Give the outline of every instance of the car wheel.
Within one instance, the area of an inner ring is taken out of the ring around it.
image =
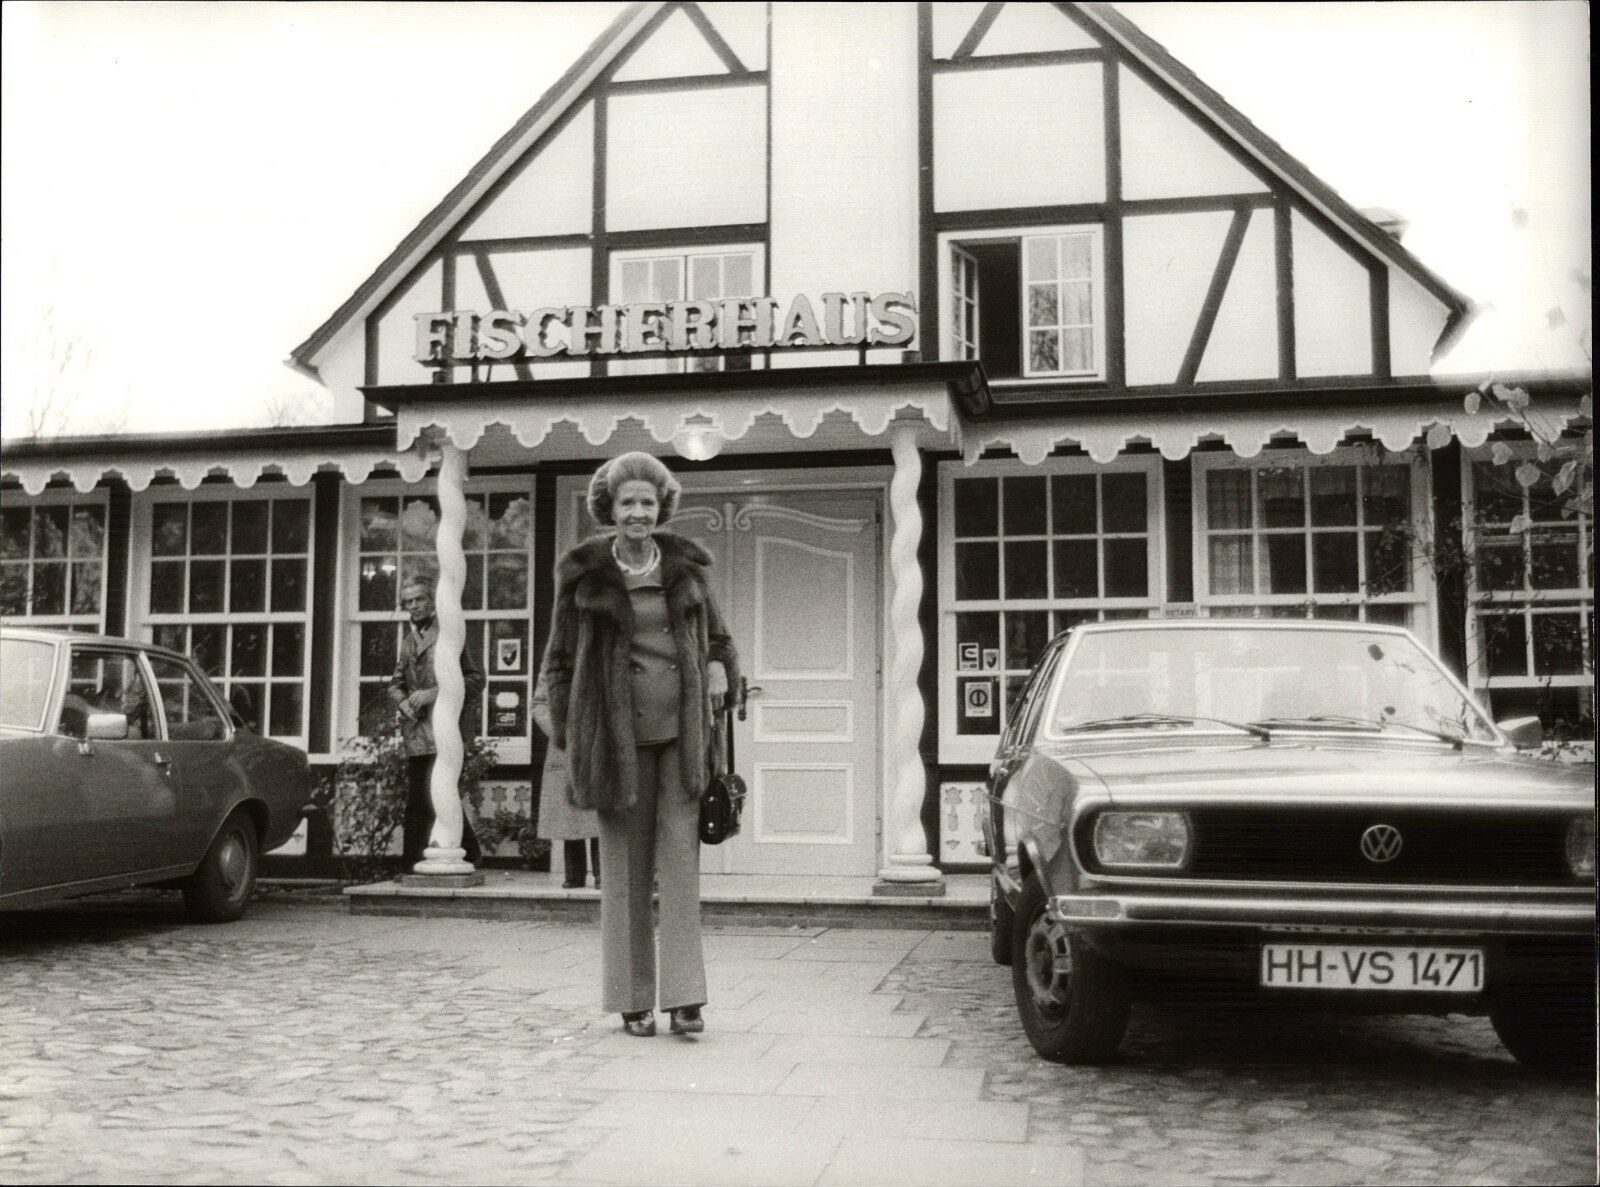
[[[1015,926],[1015,912],[1006,900],[997,878],[990,876],[990,910],[991,954],[994,961],[1001,966],[1011,966],[1013,959],[1012,945]]]
[[[1596,1020],[1593,999],[1581,994],[1569,1003],[1544,1007],[1514,1006],[1493,1010],[1489,1018],[1502,1043],[1520,1063],[1531,1068],[1565,1077],[1594,1077],[1596,1066]]]
[[[1086,943],[1045,916],[1046,895],[1037,874],[1028,877],[1016,907],[1011,966],[1015,995],[1024,1030],[1035,1050],[1046,1059],[1069,1064],[1094,1064],[1114,1058],[1130,1016],[1129,997],[1118,970],[1093,952]]]
[[[200,922],[217,923],[234,921],[243,915],[254,888],[259,860],[259,844],[254,823],[244,810],[236,810],[223,824],[197,871],[184,882],[183,893],[186,907],[192,919]]]

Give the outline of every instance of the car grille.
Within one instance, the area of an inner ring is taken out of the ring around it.
[[[1565,860],[1565,835],[1570,816],[1401,810],[1312,810],[1297,808],[1270,810],[1202,809],[1190,812],[1195,846],[1189,867],[1182,876],[1221,879],[1407,884],[1560,885],[1574,882]],[[1401,832],[1400,854],[1388,862],[1376,863],[1362,854],[1362,833],[1376,824],[1389,824]]]

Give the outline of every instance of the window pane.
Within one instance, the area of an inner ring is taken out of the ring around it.
[[[399,623],[366,623],[360,624],[360,676],[365,677],[381,677],[387,680],[394,672],[398,656]]]
[[[57,615],[66,613],[66,564],[62,562],[35,563],[33,570],[33,580],[31,613],[35,615]]]
[[[436,541],[438,517],[435,501],[431,499],[412,499],[406,501],[400,517],[402,548],[408,551],[432,551]]]
[[[955,574],[956,598],[960,600],[986,600],[999,598],[999,565],[998,546],[993,543],[960,543],[955,546],[956,570]]]
[[[737,253],[723,256],[723,296],[747,296],[754,295],[753,276],[753,256],[749,253]]]
[[[1246,594],[1255,592],[1253,558],[1250,535],[1211,536],[1209,541],[1208,556],[1210,591],[1214,594]]]
[[[1477,523],[1507,523],[1524,510],[1522,491],[1515,483],[1512,467],[1495,465],[1488,462],[1477,462],[1472,467]]]
[[[1097,530],[1095,477],[1091,475],[1058,475],[1051,478],[1052,496],[1053,528],[1054,534],[1092,534]]]
[[[1054,283],[1032,284],[1028,286],[1028,317],[1030,326],[1047,327],[1057,326],[1060,320],[1060,306],[1058,294],[1058,286]]]
[[[1521,613],[1511,614],[1484,614],[1479,617],[1479,627],[1487,654],[1487,667],[1490,676],[1527,676],[1527,641],[1525,619]]]
[[[1101,477],[1105,527],[1106,532],[1147,532],[1146,482],[1144,474],[1108,473]]]
[[[677,258],[667,258],[654,261],[652,288],[649,299],[658,302],[680,299],[683,291],[682,270],[682,261]]]
[[[1062,265],[1061,272],[1062,278],[1086,278],[1091,276],[1092,250],[1091,237],[1083,234],[1062,236],[1060,241]]]
[[[150,609],[152,613],[180,613],[184,606],[184,588],[185,566],[183,562],[153,562],[151,568]]]
[[[1003,485],[1004,521],[1006,535],[1043,535],[1046,531],[1046,480],[1042,477],[1005,478]]]
[[[1099,616],[1096,611],[1088,609],[1070,609],[1054,611],[1054,628],[1057,633],[1068,630],[1085,623],[1099,621]]]
[[[1410,518],[1410,476],[1407,467],[1396,465],[1366,466],[1363,471],[1364,493],[1363,515],[1367,526],[1397,527],[1408,523]]]
[[[291,683],[278,683],[271,686],[269,719],[267,731],[271,737],[297,737],[301,731],[303,687],[299,682]]]
[[[1315,588],[1317,592],[1356,592],[1359,588],[1358,555],[1358,540],[1356,532],[1320,533],[1313,536],[1313,556]]]
[[[957,668],[963,671],[988,670],[1000,667],[1000,615],[996,612],[965,612],[956,614]],[[967,653],[963,656],[963,646],[967,647]]]
[[[256,623],[235,625],[232,630],[231,667],[230,673],[232,677],[266,675],[266,659],[267,625]]]
[[[29,556],[31,521],[31,511],[26,508],[0,508],[0,556],[9,559],[25,559]]]
[[[963,735],[994,735],[1001,731],[1001,722],[997,700],[1000,694],[998,677],[985,676],[957,680],[957,711],[956,732]]]
[[[226,650],[227,627],[219,625],[193,626],[190,636],[191,657],[202,670],[214,678],[220,679],[224,673]]]
[[[1307,588],[1305,536],[1298,534],[1265,536],[1262,540],[1265,566],[1264,582],[1260,593],[1304,593]]]
[[[1476,552],[1478,583],[1485,590],[1515,590],[1524,588],[1523,536],[1505,537],[1479,539]]]
[[[263,715],[266,709],[266,686],[262,683],[254,681],[242,682],[235,681],[230,683],[226,691],[230,703],[243,699],[244,705],[241,712],[247,723],[254,729],[264,733]]]
[[[227,552],[227,520],[228,506],[225,501],[196,502],[192,508],[192,518],[191,553],[197,555],[219,555]]]
[[[302,624],[275,624],[272,629],[271,675],[279,677],[286,676],[298,676],[303,674],[305,630]]]
[[[1033,372],[1054,372],[1060,370],[1060,333],[1053,331],[1032,331],[1029,335],[1029,369]]]
[[[485,663],[486,669],[493,674],[506,675],[522,675],[530,671],[530,662],[528,641],[529,623],[526,618],[492,621],[487,624],[489,629],[489,650]]]
[[[101,569],[98,562],[92,563],[76,563],[72,565],[71,614],[98,614],[101,608]]]
[[[998,480],[993,478],[965,478],[954,481],[955,531],[956,536],[994,536],[998,534]]]
[[[187,505],[180,503],[155,504],[152,511],[152,552],[157,555],[184,555],[187,550]]]
[[[488,604],[490,609],[522,609],[528,605],[528,559],[525,555],[505,554],[490,556],[489,561],[488,582]]]
[[[309,551],[309,502],[304,500],[281,499],[272,501],[271,525],[271,549],[277,553],[301,553]]]
[[[1533,660],[1536,675],[1580,675],[1583,671],[1583,654],[1580,616],[1576,613],[1544,613],[1533,614]]]
[[[97,507],[77,507],[72,510],[69,544],[70,553],[73,558],[98,561],[102,554],[104,537],[104,508]]]
[[[1364,533],[1366,557],[1368,592],[1373,595],[1401,592],[1411,589],[1410,553],[1407,536],[1400,532],[1386,531]]]
[[[1035,664],[1050,639],[1048,611],[1006,611],[1004,617],[1005,650],[1002,661],[1007,670],[1029,670]]]
[[[367,683],[363,682],[360,689],[360,706],[358,712],[358,731],[365,736],[375,734],[395,718],[394,703],[387,694],[386,685],[377,682]]]
[[[358,598],[358,605],[361,610],[385,611],[395,609],[397,605],[396,574],[397,565],[394,556],[364,557],[361,562]]]
[[[190,584],[188,604],[189,611],[195,613],[218,612],[224,609],[225,562],[218,560],[197,560],[190,563]]]
[[[1109,539],[1104,542],[1105,558],[1105,594],[1109,597],[1144,597],[1149,595],[1148,564],[1148,553],[1146,541],[1142,539]]]
[[[1360,618],[1360,607],[1355,604],[1321,604],[1311,607],[1311,618],[1323,620],[1356,621]]]
[[[487,546],[488,532],[488,517],[484,498],[480,496],[469,496],[466,500],[466,518],[463,530],[463,547],[468,552],[481,551]]]
[[[265,609],[266,589],[266,561],[260,559],[234,560],[230,565],[230,608],[235,612],[259,612]]]
[[[644,259],[626,259],[621,262],[620,271],[622,295],[623,302],[641,302],[647,300],[649,281],[649,261]]]
[[[70,509],[65,506],[36,507],[34,518],[34,557],[65,558],[67,554]]]
[[[1356,468],[1352,466],[1315,467],[1310,470],[1312,523],[1318,525],[1352,525],[1356,523]]]
[[[265,553],[267,549],[267,539],[269,506],[265,500],[234,501],[232,509],[232,528],[231,549],[233,553]]]
[[[153,631],[153,641],[158,645],[184,654],[188,652],[187,632],[188,628],[180,624],[165,624],[156,626]]]
[[[225,725],[217,710],[187,666],[164,657],[152,655],[150,659],[166,710],[169,736],[175,739],[196,740],[218,740],[226,735]],[[259,695],[254,704],[260,705]]]
[[[525,495],[504,493],[491,495],[489,504],[491,525],[489,547],[496,549],[525,549],[530,542],[531,530],[531,500]]]
[[[1370,622],[1405,627],[1409,626],[1409,607],[1405,605],[1387,604],[1369,604],[1364,607],[1366,620]]]
[[[303,611],[305,607],[305,586],[306,560],[298,558],[273,560],[271,567],[271,608],[274,612]]]
[[[1054,566],[1055,596],[1061,598],[1090,598],[1099,596],[1098,554],[1096,541],[1092,539],[1070,539],[1054,541]]]
[[[1260,502],[1260,522],[1262,526],[1271,527],[1302,526],[1305,522],[1305,510],[1303,498],[1304,471],[1300,469],[1273,468],[1261,470],[1258,474],[1258,494]]]
[[[1535,589],[1561,589],[1576,588],[1580,582],[1580,568],[1577,531],[1542,530],[1532,534],[1531,583]]]
[[[689,264],[689,279],[688,296],[692,299],[703,299],[719,297],[721,293],[721,269],[718,257],[712,256],[690,257]]]
[[[1005,595],[1006,599],[1039,598],[1047,597],[1046,557],[1046,541],[1008,541],[1005,545]]]
[[[15,617],[26,616],[28,612],[27,601],[27,562],[0,563],[0,615]]]
[[[401,587],[407,582],[414,579],[433,585],[437,583],[438,567],[435,558],[430,554],[425,556],[413,555],[402,555],[400,562],[399,578]]]
[[[1207,474],[1207,507],[1209,528],[1217,529],[1247,528],[1251,526],[1250,505],[1250,473],[1243,470],[1213,470]]]
[[[1054,237],[1041,237],[1027,240],[1026,263],[1026,279],[1030,281],[1053,280],[1058,276],[1057,263],[1057,243]]]
[[[467,555],[465,563],[465,579],[462,594],[462,607],[467,610],[479,610],[483,608],[484,586],[484,557],[480,555]]]
[[[362,498],[360,508],[361,531],[360,536],[360,548],[363,552],[392,550],[397,547],[398,500],[391,498]]]
[[[1087,329],[1068,329],[1062,333],[1062,370],[1077,371],[1092,370],[1094,366],[1092,333]]]
[[[1090,326],[1093,321],[1092,287],[1088,281],[1063,282],[1060,287],[1061,301],[1062,325]]]

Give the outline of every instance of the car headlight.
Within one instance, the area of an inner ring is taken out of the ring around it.
[[[1596,842],[1595,819],[1592,815],[1574,819],[1570,824],[1566,834],[1566,854],[1569,867],[1573,874],[1580,877],[1593,877],[1596,867]]]
[[[1105,867],[1181,868],[1187,860],[1190,841],[1189,823],[1185,814],[1174,812],[1131,812],[1109,811],[1097,816],[1093,839],[1095,857]]]

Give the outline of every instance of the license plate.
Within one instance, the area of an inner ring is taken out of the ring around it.
[[[1267,944],[1262,947],[1260,981],[1263,986],[1283,988],[1463,993],[1479,992],[1483,987],[1484,959],[1482,949],[1382,946]]]

